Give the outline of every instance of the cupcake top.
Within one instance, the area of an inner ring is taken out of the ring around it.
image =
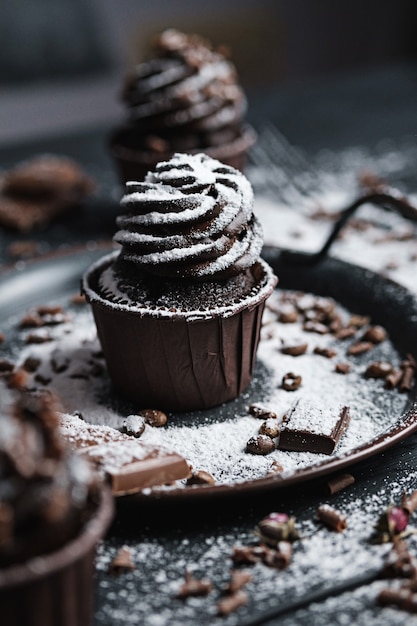
[[[0,390],[0,567],[20,562],[34,556],[46,553],[60,546],[76,534],[91,512],[97,492],[96,476],[87,461],[68,452],[59,435],[59,419],[55,402],[49,395],[35,395],[28,392],[13,392],[2,386]]]
[[[147,174],[144,182],[129,182],[121,202],[122,209],[126,212],[116,220],[119,228],[113,239],[122,245],[121,261],[129,261],[149,273],[170,278],[202,280],[219,280],[236,276],[244,272],[258,260],[263,242],[262,228],[253,212],[254,197],[250,183],[242,173],[203,154],[191,155],[176,153],[169,161],[159,163],[154,171]]]
[[[122,99],[128,108],[131,120],[142,125],[149,132],[171,127],[191,125],[195,129],[210,130],[239,122],[246,111],[246,101],[243,91],[237,83],[237,74],[234,66],[221,51],[214,51],[208,41],[196,35],[187,35],[173,29],[168,29],[154,39],[152,51],[154,58],[138,65],[126,79],[122,94]]]

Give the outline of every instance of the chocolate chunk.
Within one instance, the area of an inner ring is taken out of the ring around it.
[[[385,380],[385,388],[388,389],[393,389],[397,387],[401,380],[403,376],[403,372],[400,368],[399,370],[395,370],[393,371],[388,375],[387,376]]]
[[[341,532],[347,528],[347,521],[344,515],[335,509],[326,504],[321,506],[317,509],[316,516],[317,514],[317,519],[331,529],[335,530],[337,532]]]
[[[262,423],[259,430],[259,434],[269,436],[267,437],[273,438],[277,437],[279,433],[280,427],[280,421],[276,418],[269,418]]]
[[[257,418],[261,419],[278,418],[277,413],[271,410],[271,409],[260,404],[253,403],[249,405],[248,410],[251,415]]]
[[[282,388],[288,391],[294,391],[298,389],[301,385],[302,381],[302,377],[294,374],[295,373],[290,372],[286,374],[285,374],[282,380]]]
[[[177,594],[177,598],[184,599],[190,597],[205,596],[209,594],[212,590],[213,586],[210,580],[206,579],[198,579],[191,574],[190,572],[186,571],[185,576],[185,582],[181,586]]]
[[[345,327],[343,328],[339,328],[335,333],[335,335],[336,339],[340,340],[344,340],[350,338],[355,335],[357,331],[354,327]]]
[[[162,448],[151,446],[109,427],[88,424],[75,416],[63,416],[61,423],[61,431],[64,438],[71,447],[94,463],[100,472],[107,478],[115,495],[120,495],[137,492],[143,489],[172,482],[189,476],[189,467],[185,459],[175,452]]]
[[[319,322],[312,320],[311,321],[307,321],[303,326],[303,330],[307,332],[311,332],[323,335],[328,333],[329,332],[329,328],[325,325]]]
[[[349,373],[351,369],[351,365],[348,363],[337,363],[335,366],[335,372],[338,373],[343,374],[347,374]]]
[[[393,368],[391,364],[387,362],[371,362],[366,369],[365,374],[366,377],[375,379],[386,378],[392,372]]]
[[[260,434],[250,438],[246,445],[246,451],[252,454],[257,455],[266,455],[272,452],[275,448],[275,444],[273,440],[267,435]]]
[[[348,349],[348,354],[354,356],[362,354],[367,352],[371,350],[374,344],[372,342],[368,341],[362,341],[352,344]]]
[[[377,603],[381,606],[393,606],[411,613],[417,613],[417,596],[412,590],[401,587],[398,589],[393,589],[387,588],[380,591],[377,597]]]
[[[291,343],[289,344],[284,344],[281,348],[281,352],[284,354],[290,355],[294,357],[304,355],[308,348],[308,343]]]
[[[252,580],[252,574],[247,571],[235,569],[231,571],[231,576],[230,581],[225,587],[225,593],[235,593],[241,589]]]
[[[287,304],[288,305],[283,305],[278,315],[278,322],[286,324],[295,323],[298,318],[298,313],[295,307],[291,305]]]
[[[128,415],[123,422],[122,431],[128,435],[139,438],[143,433],[145,429],[146,424],[144,416],[139,415]]]
[[[318,355],[323,356],[330,359],[334,357],[336,355],[336,351],[334,349],[327,347],[322,348],[318,346],[314,349],[313,353]]]
[[[343,406],[321,406],[313,403],[303,398],[299,398],[293,405],[287,414],[282,425],[277,447],[280,449],[327,454],[332,454],[335,448],[349,424],[350,414],[349,407]]]
[[[0,224],[24,232],[30,231],[34,228],[47,223],[60,214],[77,204],[86,196],[92,193],[95,186],[91,179],[85,174],[75,161],[65,157],[48,155],[42,155],[20,164],[5,173],[0,179]]]
[[[187,480],[187,486],[198,485],[211,485],[215,484],[215,480],[211,474],[203,470],[199,470],[195,472],[192,472],[191,476]]]
[[[109,566],[109,573],[114,575],[118,575],[127,570],[134,570],[136,567],[133,561],[133,554],[131,549],[127,546],[122,546],[116,554]]]
[[[330,479],[327,484],[329,494],[332,495],[345,488],[355,483],[355,478],[350,474],[344,473],[336,476]]]
[[[153,427],[160,427],[164,426],[167,422],[167,415],[162,411],[154,409],[144,409],[139,411],[139,415],[143,416],[147,424]]]
[[[246,592],[240,590],[236,592],[227,596],[218,602],[217,608],[218,614],[224,616],[229,615],[248,602],[248,596]]]
[[[379,326],[372,326],[365,332],[362,338],[363,341],[370,341],[371,343],[378,344],[383,342],[387,337],[387,332],[383,327]]]

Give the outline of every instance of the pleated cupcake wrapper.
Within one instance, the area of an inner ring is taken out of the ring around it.
[[[248,306],[243,299],[233,314],[208,316],[204,319],[188,321],[186,317],[159,318],[154,311],[148,315],[126,310],[121,310],[99,297],[94,297],[94,289],[101,268],[97,265],[84,281],[88,285],[85,290],[87,298],[91,303],[99,337],[112,383],[118,392],[136,403],[136,409],[151,408],[183,411],[210,408],[235,398],[248,386],[252,376],[260,334],[261,320],[266,298],[271,294],[276,282],[275,278],[263,265],[262,270],[266,285],[260,289],[259,297],[248,297]]]
[[[123,129],[114,132],[110,139],[109,148],[120,179],[121,183],[125,183],[128,181],[142,181],[145,177],[149,170],[153,170],[158,162],[170,160],[174,152],[159,153],[151,150],[135,149],[125,144],[123,140]],[[241,171],[245,169],[248,151],[254,143],[256,139],[255,131],[247,125],[243,130],[242,135],[236,139],[227,143],[210,147],[206,149],[190,150],[189,153],[198,153],[203,152],[216,159]]]
[[[2,626],[89,626],[92,622],[94,598],[94,564],[96,545],[105,533],[112,517],[113,509],[113,501],[110,492],[107,488],[103,490],[99,508],[77,537],[60,549],[48,554],[32,559],[28,562],[0,570],[0,622]]]

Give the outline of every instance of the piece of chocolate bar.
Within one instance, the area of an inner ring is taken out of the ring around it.
[[[350,411],[348,406],[324,406],[318,405],[303,398],[299,398],[293,405],[285,417],[281,430],[277,447],[282,450],[299,451],[327,454],[331,455],[347,427],[350,420]]]
[[[175,452],[147,444],[109,427],[89,424],[76,416],[63,415],[61,419],[61,431],[64,438],[71,447],[92,461],[109,482],[114,495],[121,495],[137,492],[147,488],[172,482],[189,476],[190,472],[188,464],[184,458]]]

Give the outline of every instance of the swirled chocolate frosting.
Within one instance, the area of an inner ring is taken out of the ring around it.
[[[178,151],[188,151],[225,142],[233,139],[240,134],[242,120],[246,112],[247,104],[243,91],[237,81],[236,69],[221,51],[214,50],[206,40],[196,35],[187,35],[173,29],[168,29],[154,39],[153,58],[138,65],[126,79],[122,92],[122,100],[128,109],[131,126],[136,140],[141,133],[144,137],[145,147],[156,149],[161,152],[171,149]]]
[[[127,191],[120,204],[125,213],[117,219],[119,230],[113,239],[122,245],[120,260],[132,262],[149,273],[171,278],[190,278],[204,280],[216,280],[236,276],[251,267],[258,259],[263,241],[261,226],[253,212],[253,193],[250,183],[242,173],[203,154],[192,155],[176,154],[169,161],[159,163],[154,171],[148,173],[144,182],[127,182]]]
[[[95,476],[85,460],[68,453],[59,435],[59,418],[51,398],[46,395],[34,395],[27,391],[15,395],[1,384],[0,389],[0,567],[19,562],[55,549],[74,536],[91,510],[92,498],[97,486]]]

